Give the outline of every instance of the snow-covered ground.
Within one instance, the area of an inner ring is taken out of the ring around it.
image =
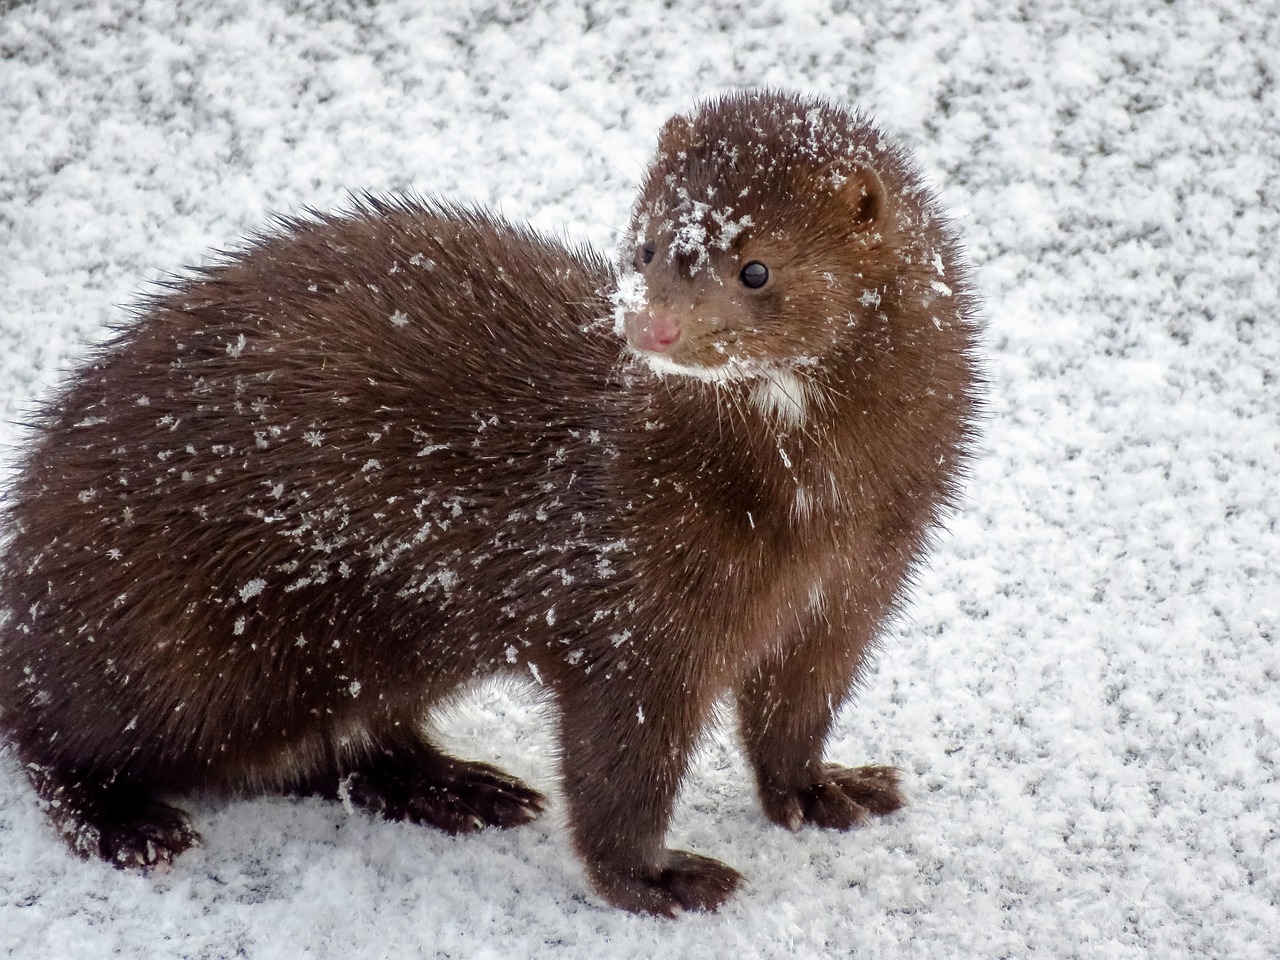
[[[689,779],[671,833],[676,844],[725,859],[749,875],[751,885],[719,914],[664,922],[611,910],[589,892],[555,811],[533,826],[463,839],[352,815],[323,801],[276,799],[189,804],[205,842],[162,876],[140,877],[72,858],[44,821],[10,757],[0,763],[0,953],[24,958],[173,957],[1274,957],[1280,949],[1280,411],[1277,270],[1280,265],[1280,10],[1272,0],[1169,3],[1146,0],[879,2],[644,0],[224,0],[9,0],[0,3],[0,440],[11,448],[18,419],[149,280],[257,227],[269,211],[340,204],[347,189],[408,189],[473,199],[609,248],[660,122],[700,94],[760,82],[817,91],[866,107],[913,146],[961,224],[987,304],[993,407],[968,506],[951,524],[908,617],[893,630],[830,752],[844,762],[891,762],[905,768],[912,806],[858,833],[785,833],[763,820],[729,732],[715,734]],[[496,761],[555,794],[547,716],[525,691],[492,689],[460,706],[445,724],[458,751]]]

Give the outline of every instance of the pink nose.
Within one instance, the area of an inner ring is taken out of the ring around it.
[[[680,328],[674,319],[664,314],[654,314],[647,311],[626,316],[625,330],[628,341],[635,348],[651,352],[660,353],[667,351],[680,337]]]

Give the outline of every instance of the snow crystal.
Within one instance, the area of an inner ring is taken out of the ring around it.
[[[265,588],[266,584],[265,580],[261,578],[254,578],[239,589],[239,596],[242,602],[246,601],[261,594]]]
[[[350,774],[339,779],[337,790],[339,800],[345,812],[349,816],[353,816],[357,813],[351,797],[351,790],[357,774]]]

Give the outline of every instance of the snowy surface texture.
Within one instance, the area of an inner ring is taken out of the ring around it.
[[[829,749],[834,760],[900,764],[914,804],[858,833],[784,832],[764,821],[728,729],[711,737],[686,785],[671,840],[736,865],[751,883],[721,914],[665,922],[622,914],[590,894],[555,810],[533,826],[464,839],[370,819],[312,799],[189,803],[205,842],[162,876],[141,877],[74,859],[48,827],[10,757],[0,763],[0,953],[26,958],[169,957],[1275,957],[1280,939],[1280,535],[1280,345],[1276,279],[1280,256],[1280,7],[1261,2],[822,2],[273,0],[190,3],[167,0],[5,0],[0,16],[0,442],[12,448],[20,418],[149,280],[259,226],[269,211],[339,205],[347,189],[409,189],[477,200],[548,229],[610,247],[661,121],[702,94],[759,82],[821,92],[865,107],[913,147],[963,229],[987,308],[994,401],[970,495]],[[526,691],[488,689],[444,720],[451,744],[556,791],[547,715]]]

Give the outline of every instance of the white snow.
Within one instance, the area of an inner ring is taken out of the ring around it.
[[[954,3],[770,0],[749,4],[279,0],[196,3],[104,1],[0,4],[0,444],[14,443],[18,421],[142,288],[141,283],[261,227],[268,212],[340,205],[348,189],[412,189],[497,206],[507,215],[611,250],[661,122],[701,94],[757,82],[822,92],[866,109],[914,148],[966,239],[989,318],[991,413],[965,511],[955,518],[829,746],[832,760],[899,764],[912,806],[853,834],[779,830],[764,821],[728,727],[712,736],[689,778],[671,828],[671,844],[725,859],[748,875],[749,886],[719,914],[661,922],[608,909],[589,890],[562,828],[560,804],[531,826],[461,838],[353,814],[317,799],[198,800],[187,804],[205,841],[162,875],[140,876],[76,859],[46,823],[12,756],[0,763],[0,951],[25,958],[173,957],[1133,957],[1274,957],[1280,929],[1280,414],[1276,236],[1280,234],[1280,22],[1274,3],[958,0]],[[555,795],[554,752],[544,709],[531,691],[484,689],[440,723],[457,752],[496,763]]]

